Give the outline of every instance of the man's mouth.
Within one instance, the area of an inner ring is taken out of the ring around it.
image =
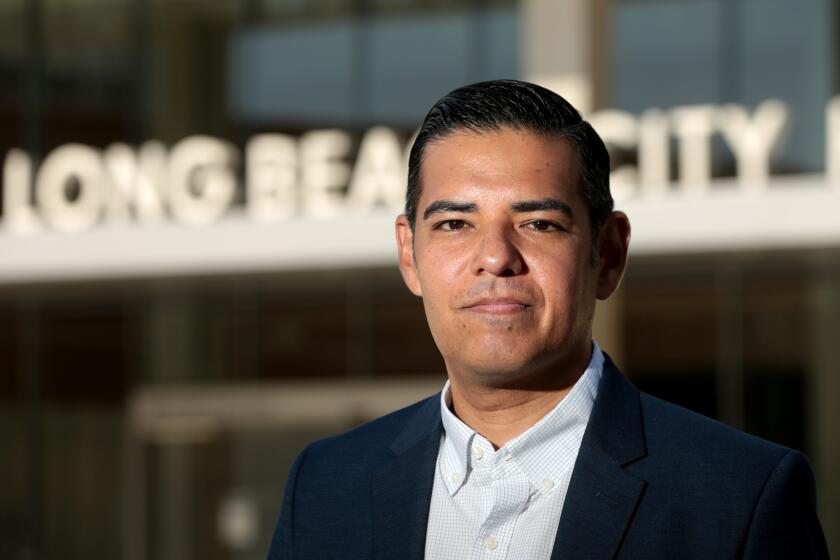
[[[485,298],[472,302],[464,307],[467,310],[472,312],[497,315],[510,315],[520,313],[531,307],[528,303],[522,301],[514,298]]]

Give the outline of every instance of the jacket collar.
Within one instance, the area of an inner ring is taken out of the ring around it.
[[[647,451],[638,390],[628,381],[607,355],[598,394],[572,475],[559,525],[551,558],[557,560],[615,558],[647,483],[623,468],[646,456]]]
[[[647,483],[623,469],[647,454],[638,392],[606,355],[598,392],[571,479],[551,559],[614,558]],[[427,521],[442,430],[439,393],[423,402],[390,446],[393,456],[372,475],[373,557],[377,559],[400,558],[421,560],[424,556]]]
[[[393,454],[372,476],[372,557],[377,560],[399,558],[423,560],[425,552],[425,539],[436,463],[442,430],[439,400],[441,395],[437,394],[424,401],[389,447]]]

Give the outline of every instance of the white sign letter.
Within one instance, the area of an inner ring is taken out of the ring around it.
[[[145,223],[159,223],[163,217],[163,195],[165,180],[166,153],[162,143],[155,141],[145,142],[137,154],[126,144],[114,144],[108,147],[104,154],[104,164],[110,180],[110,186],[107,203],[107,217],[110,222],[127,222],[130,217],[129,208],[133,203],[139,220]]]
[[[297,188],[297,145],[295,139],[290,136],[281,134],[262,134],[251,138],[246,147],[246,187],[248,211],[254,219],[266,221],[286,219],[294,215],[296,208]]]
[[[653,109],[642,114],[639,127],[639,149],[638,153],[640,181],[642,190],[647,196],[660,196],[666,194],[670,180],[670,153],[668,119],[664,112]]]
[[[171,150],[169,162],[169,198],[170,210],[175,218],[184,223],[193,225],[211,223],[223,215],[233,201],[236,185],[233,167],[237,162],[237,154],[235,148],[227,142],[207,136],[192,136],[179,141]]]
[[[709,105],[699,105],[696,106],[676,108],[671,113],[674,123],[675,132],[679,139],[679,163],[681,183],[691,192],[698,194],[706,192],[711,176],[711,155],[710,140],[714,130],[716,107]]]
[[[44,220],[56,230],[71,232],[85,230],[96,224],[99,219],[104,202],[104,173],[102,161],[98,152],[90,147],[78,144],[68,144],[59,147],[50,153],[42,165],[37,178],[35,195]]]
[[[355,209],[359,211],[371,210],[379,204],[390,210],[398,211],[402,206],[405,194],[406,174],[403,157],[403,150],[395,133],[390,129],[383,127],[375,127],[368,132],[362,140],[349,188],[348,196]]]
[[[788,108],[783,102],[776,100],[769,100],[759,104],[751,120],[746,108],[736,105],[729,105],[720,109],[718,127],[731,148],[735,157],[738,177],[741,184],[754,191],[765,187],[769,178],[770,156],[779,148],[788,120]]]
[[[305,214],[311,217],[323,218],[334,217],[341,213],[343,198],[339,189],[347,184],[350,172],[349,166],[341,158],[345,157],[351,146],[351,140],[346,132],[339,130],[321,130],[305,134],[300,141],[301,165]]]
[[[27,153],[18,149],[12,149],[8,153],[4,163],[3,176],[3,226],[12,233],[30,233],[41,229],[36,215],[30,203],[30,194],[32,170],[31,160]]]
[[[840,96],[836,96],[829,101],[826,110],[826,174],[827,182],[835,189],[840,190]]]
[[[626,150],[633,150],[637,147],[638,137],[637,123],[635,117],[629,113],[617,110],[603,110],[592,115],[589,122],[602,138],[608,148]],[[623,164],[614,168],[610,175],[611,189],[616,200],[625,199],[632,195],[637,185],[637,174],[635,166],[628,164]]]

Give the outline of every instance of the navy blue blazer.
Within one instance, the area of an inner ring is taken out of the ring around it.
[[[574,468],[556,536],[552,560],[595,559],[782,559],[828,558],[828,552],[816,513],[814,478],[803,454],[743,433],[715,421],[638,391],[607,358],[595,403]],[[310,444],[298,457],[291,468],[279,519],[268,555],[269,560],[371,559],[419,560],[424,557],[426,531],[435,467],[442,429],[437,395],[343,434]]]

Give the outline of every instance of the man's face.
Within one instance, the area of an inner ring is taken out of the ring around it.
[[[542,369],[577,364],[582,356],[588,356],[596,296],[603,296],[602,265],[592,263],[592,238],[574,147],[566,140],[506,128],[499,131],[457,132],[427,145],[422,166],[422,187],[413,234],[404,215],[396,221],[402,273],[410,290],[422,298],[431,331],[451,374],[479,376],[483,382],[502,386]]]

